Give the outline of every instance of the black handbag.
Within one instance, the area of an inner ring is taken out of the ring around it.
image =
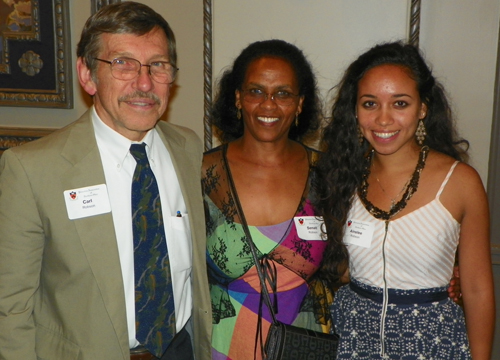
[[[258,259],[256,249],[249,231],[243,211],[237,195],[231,175],[228,180],[242,223],[256,267],[260,282],[264,300],[269,310],[272,317],[272,322],[267,337],[264,348],[263,360],[334,360],[336,357],[339,336],[335,334],[329,334],[285,324],[277,320],[266,285],[262,267]]]
[[[336,356],[338,344],[338,336],[334,334],[328,334],[294,326],[284,324],[276,320],[271,326],[269,330],[265,346],[265,360],[272,360],[280,359],[287,360],[334,360]]]

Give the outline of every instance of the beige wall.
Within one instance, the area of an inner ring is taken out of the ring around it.
[[[471,164],[478,170],[485,185],[487,180],[492,118],[493,114],[494,86],[496,70],[499,24],[500,0],[449,0],[429,1],[423,0],[421,42],[428,59],[432,62],[435,73],[444,84],[452,101],[461,135],[470,141]]]
[[[270,2],[265,0],[239,1],[215,0],[214,13],[214,76],[219,76],[226,66],[250,43],[254,41],[275,38],[290,42],[302,49],[314,67],[322,95],[325,100],[329,98],[328,90],[337,83],[345,68],[357,55],[377,42],[406,38],[408,5],[406,1],[396,0],[373,1],[359,0],[319,0],[309,1],[275,0]],[[236,14],[246,14],[240,17]]]

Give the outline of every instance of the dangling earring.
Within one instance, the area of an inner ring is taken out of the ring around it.
[[[417,143],[421,146],[422,146],[425,140],[426,135],[427,135],[425,126],[422,119],[420,119],[418,125],[415,135],[417,140]]]
[[[299,114],[299,112],[296,112],[295,121],[295,126],[298,127],[299,123],[299,118],[298,120]]]
[[[358,136],[359,145],[362,145],[364,141],[364,137],[359,126],[357,126],[357,130]]]
[[[238,120],[240,120],[242,116],[241,111],[241,109],[239,108],[237,108],[237,111],[236,115]]]

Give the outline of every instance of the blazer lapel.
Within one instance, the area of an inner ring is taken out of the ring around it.
[[[186,142],[184,137],[168,124],[161,121],[158,124],[159,131],[158,132],[170,154],[176,173],[178,177],[183,197],[189,213],[193,214],[193,210],[195,206],[200,206],[200,203],[194,203],[197,199],[201,199],[201,185],[200,180],[201,168],[193,169],[193,156],[201,157],[201,153],[192,155],[191,151],[193,150],[185,148]],[[193,228],[193,223],[191,223],[191,227]]]
[[[101,295],[122,345],[128,350],[128,337],[123,283],[116,237],[111,213],[99,215],[73,220],[76,230],[80,239],[88,262],[91,268]],[[66,145],[61,154],[72,165],[65,175],[63,182],[66,190],[74,189],[96,185],[105,184],[105,177],[99,152],[95,138],[89,110],[73,126],[68,136]]]

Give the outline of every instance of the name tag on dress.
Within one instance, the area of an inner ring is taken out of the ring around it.
[[[88,217],[111,212],[111,209],[106,184],[101,184],[77,189],[67,190],[63,192],[66,204],[68,216],[70,220]]]
[[[306,240],[320,240],[318,241],[326,240],[326,236],[323,232],[322,229],[324,225],[323,217],[311,216],[295,216],[294,220],[298,235],[301,239]]]
[[[346,224],[344,236],[344,244],[351,244],[367,248],[371,246],[374,230],[374,224],[370,222],[367,222],[354,219],[349,219]]]

